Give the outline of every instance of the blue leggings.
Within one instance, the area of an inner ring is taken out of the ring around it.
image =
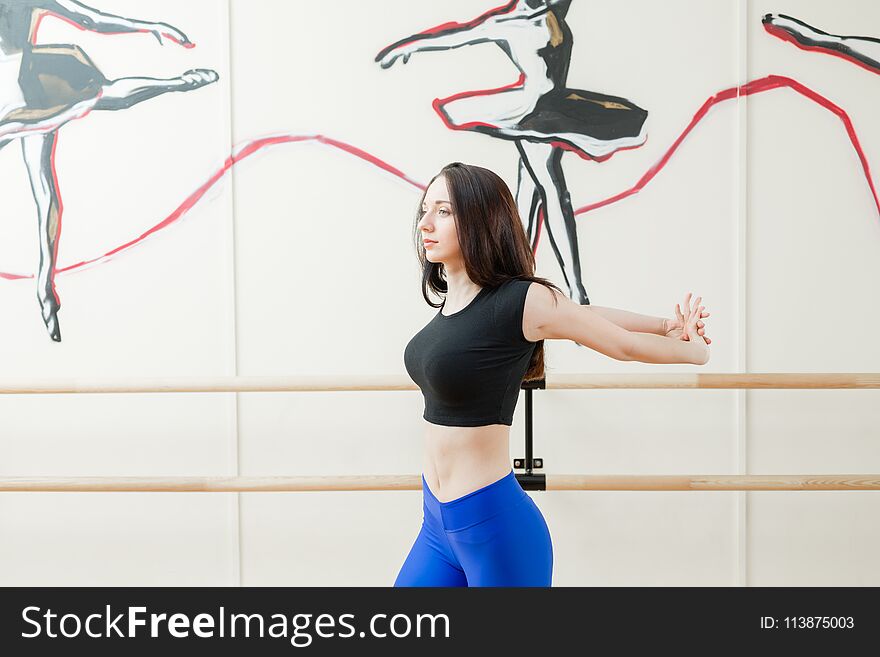
[[[545,519],[532,499],[522,488],[512,470],[505,477],[454,500],[441,503],[431,492],[423,475],[423,522],[419,533],[395,581],[394,587],[513,586],[551,587],[553,556],[551,538]]]

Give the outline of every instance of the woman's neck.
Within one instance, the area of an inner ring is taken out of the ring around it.
[[[446,299],[452,304],[458,306],[460,301],[465,301],[472,298],[481,288],[469,278],[464,268],[449,268],[445,267],[445,276],[447,283],[447,292]]]

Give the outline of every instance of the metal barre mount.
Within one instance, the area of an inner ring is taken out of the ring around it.
[[[542,473],[537,473],[533,471],[543,469],[543,458],[533,457],[533,389],[546,389],[546,378],[521,382],[521,389],[525,391],[525,458],[514,458],[513,463],[513,470],[524,470],[524,473],[516,473],[516,478],[524,490],[546,490],[546,475]]]

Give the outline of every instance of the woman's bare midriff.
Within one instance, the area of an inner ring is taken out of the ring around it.
[[[423,473],[432,494],[441,502],[451,501],[501,479],[511,471],[509,444],[510,426],[497,424],[475,427],[444,426],[426,422]]]

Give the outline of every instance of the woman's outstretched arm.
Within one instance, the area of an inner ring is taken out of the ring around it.
[[[684,363],[702,365],[709,360],[709,347],[697,332],[696,324],[702,311],[698,298],[693,308],[686,306],[682,309],[685,333],[690,337],[687,341],[655,334],[627,330],[593,311],[593,307],[577,304],[570,299],[538,283],[531,283],[526,297],[523,319],[523,332],[529,340],[535,341],[543,339],[569,339],[617,360],[653,363]]]
[[[661,335],[666,335],[667,331],[666,326],[667,320],[663,318],[640,314],[619,309],[590,305],[591,309],[602,317],[627,330],[632,331]]]
[[[647,363],[660,364],[685,363],[685,364],[704,365],[709,359],[709,349],[705,342],[695,337],[688,341],[681,340],[664,336],[645,333],[630,332],[630,344],[627,352],[631,360]]]
[[[676,308],[676,317],[672,318],[655,317],[618,309],[591,305],[590,307],[598,314],[621,327],[631,331],[654,334],[682,339],[683,324],[677,303]],[[711,344],[711,339],[706,336],[705,325],[702,319],[709,316],[709,312],[701,312],[697,322],[697,333],[705,340],[707,344]]]

